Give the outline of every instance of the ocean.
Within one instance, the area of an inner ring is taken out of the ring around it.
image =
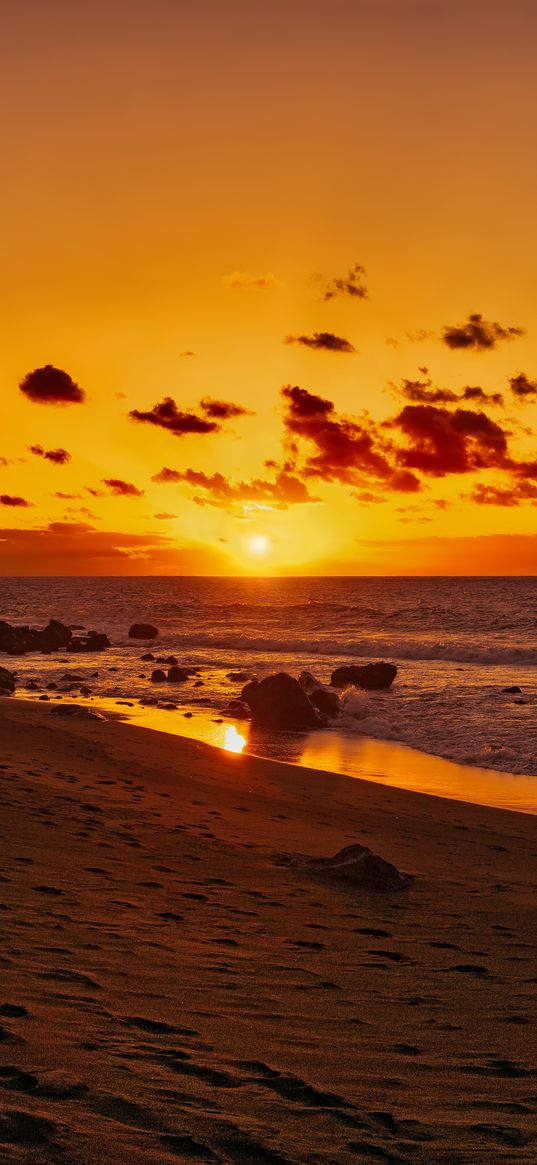
[[[332,742],[336,733],[342,761],[329,764],[345,772],[352,766],[353,742],[390,741],[468,766],[537,778],[537,579],[527,578],[145,578],[14,578],[0,580],[0,619],[42,627],[51,617],[107,632],[114,646],[96,656],[72,655],[68,667],[91,678],[94,698],[139,700],[149,695],[178,704],[173,731],[183,730],[210,740],[208,728],[240,687],[225,678],[228,671],[243,670],[258,677],[283,670],[297,676],[306,669],[324,683],[338,664],[382,659],[396,663],[400,671],[391,690],[384,692],[347,691],[337,728],[327,730]],[[152,622],[160,629],[159,639],[150,648],[156,656],[174,654],[183,665],[200,668],[204,686],[194,689],[192,682],[163,690],[149,683],[151,665],[139,662],[147,646],[128,640],[128,626],[137,621]],[[28,656],[0,661],[18,672],[20,695],[29,680],[49,682],[67,670],[63,655]],[[285,755],[284,745],[272,742],[265,750],[268,755]],[[502,691],[513,684],[521,688],[519,695]],[[194,712],[187,724],[184,711]]]

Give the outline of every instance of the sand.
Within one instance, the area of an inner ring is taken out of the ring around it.
[[[0,1162],[21,1165],[169,1165],[178,1161],[276,1165],[299,1163],[536,1163],[537,1125],[537,817],[462,803],[233,754],[121,722],[65,720],[34,704],[3,699],[0,703]],[[385,895],[327,885],[299,867],[282,864],[281,855],[329,855],[348,843],[363,843],[416,877],[410,889]]]

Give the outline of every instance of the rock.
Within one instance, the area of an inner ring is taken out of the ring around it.
[[[260,681],[252,681],[243,688],[241,696],[251,710],[253,724],[268,728],[293,731],[300,731],[323,726],[323,721],[296,679],[285,673],[279,673]]]
[[[167,664],[172,666],[176,666],[178,665],[178,661],[176,657],[172,655],[167,657],[162,661],[166,663]]]
[[[190,711],[186,711],[188,712],[183,713],[184,718],[191,718],[193,717],[193,713]]]
[[[152,673],[150,678],[152,683],[157,683],[166,682],[166,676],[165,672],[160,669],[155,669]]]
[[[410,875],[401,872],[393,865],[374,853],[366,847],[359,845],[351,845],[344,848],[330,858],[311,858],[306,864],[306,868],[329,879],[379,892],[386,892],[400,890],[408,886],[413,879]]]
[[[38,697],[38,700],[43,702],[45,701],[49,702],[50,698],[47,694],[43,694]]]
[[[173,703],[169,702],[165,703],[163,703],[159,705],[163,710],[167,710],[169,711],[173,710],[177,710],[177,705]]]
[[[513,694],[520,694],[522,690],[520,686],[515,685],[509,686],[502,689],[502,693]]]
[[[26,690],[34,691],[38,690],[38,684],[34,681],[30,681],[26,686]]]
[[[159,630],[153,625],[149,623],[139,623],[131,626],[128,633],[128,638],[143,639],[147,639],[156,638],[159,634]]]
[[[311,702],[317,711],[331,719],[335,719],[339,715],[340,709],[339,700],[337,694],[324,688],[319,688],[310,693],[309,698]]]
[[[76,652],[86,652],[101,651],[111,646],[110,640],[106,634],[90,631],[84,637],[74,638],[69,642],[69,650]]]
[[[54,715],[79,718],[83,718],[100,720],[104,720],[107,718],[95,709],[75,704],[64,704],[53,707],[50,714]]]
[[[227,673],[226,679],[234,683],[245,683],[250,681],[254,678],[247,673],[242,671],[238,671],[234,672],[232,671]]]
[[[244,701],[240,700],[231,700],[224,710],[225,714],[238,719],[250,719],[251,717],[250,710]]]
[[[15,690],[16,684],[15,676],[6,668],[0,667],[0,696],[12,695]]]
[[[323,685],[309,672],[302,672],[299,678],[300,685],[306,693],[310,701],[318,711],[332,719],[336,718],[339,714],[340,709],[339,700],[337,694],[332,692]]]
[[[166,677],[169,683],[181,683],[186,681],[190,675],[189,671],[183,668],[176,666],[171,666]]]
[[[49,690],[56,690],[58,685],[53,680],[46,685],[48,691]]]
[[[383,690],[390,687],[397,673],[396,665],[383,662],[378,662],[360,666],[351,665],[339,667],[331,675],[331,686],[341,688],[351,685],[368,690]]]
[[[196,680],[193,686],[196,688],[198,688],[205,685],[203,680]]]
[[[14,627],[3,620],[0,621],[0,651],[4,651],[10,654],[23,654],[28,651],[39,651],[43,653],[54,652],[61,648],[66,648],[70,645],[72,638],[72,633],[70,629],[57,620],[51,619],[46,627],[41,630],[24,625]]]
[[[145,662],[154,661],[155,657],[152,653],[148,652],[150,653],[146,653],[140,657],[141,661]]]

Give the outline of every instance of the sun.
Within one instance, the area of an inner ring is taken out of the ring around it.
[[[250,537],[247,544],[249,553],[255,556],[264,556],[270,552],[272,545],[270,539],[264,534],[255,534]]]

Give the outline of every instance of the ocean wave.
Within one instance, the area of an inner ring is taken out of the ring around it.
[[[526,666],[537,666],[537,646],[486,643],[482,645],[461,642],[427,641],[413,639],[373,638],[350,641],[342,639],[319,639],[315,642],[303,637],[275,637],[236,632],[198,632],[186,634],[173,634],[166,637],[166,643],[178,649],[214,648],[246,653],[250,652],[287,655],[315,655],[343,658],[371,658],[388,657],[393,660],[430,660],[480,664],[486,666],[518,664]]]

